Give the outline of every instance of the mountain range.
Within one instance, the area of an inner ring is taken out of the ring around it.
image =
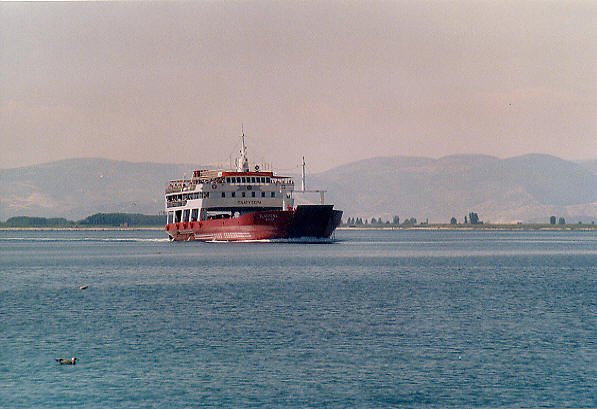
[[[172,164],[136,163],[94,158],[76,158],[27,167],[0,170],[0,221],[15,216],[64,217],[71,220],[77,220],[98,212],[116,212],[156,214],[163,210],[164,201],[163,194],[166,183],[169,179],[181,178],[196,166],[188,164]]]
[[[469,212],[476,212],[482,221],[494,223],[531,222],[547,222],[550,216],[565,217],[568,222],[589,222],[597,219],[597,161],[574,162],[547,155],[530,154],[504,159],[483,155],[456,155],[435,159],[420,157],[379,157],[346,164],[320,173],[307,175],[307,189],[326,188],[326,201],[345,211],[345,217],[380,218],[390,221],[395,215],[403,219],[414,217],[421,221],[446,223],[454,216],[460,223]],[[121,212],[157,214],[163,210],[163,193],[167,180],[181,178],[201,166],[190,164],[135,163],[94,158],[78,158],[19,168],[0,170],[0,221],[15,216],[64,217],[73,220],[80,219],[97,212]],[[312,197],[300,198],[301,194],[296,194],[298,202],[319,200]],[[296,179],[297,190],[301,180]]]

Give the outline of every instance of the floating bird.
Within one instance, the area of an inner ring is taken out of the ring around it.
[[[86,285],[82,286],[79,287],[80,290],[84,290],[88,288],[88,286]]]
[[[55,360],[61,364],[61,365],[66,364],[71,365],[75,365],[76,363],[76,357],[72,357],[74,358],[68,359],[60,358]]]

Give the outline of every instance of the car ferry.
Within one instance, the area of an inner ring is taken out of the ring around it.
[[[324,191],[307,191],[304,184],[305,166],[303,158],[302,189],[295,191],[292,177],[276,175],[273,171],[262,171],[257,164],[250,170],[244,132],[241,138],[240,156],[236,159],[236,168],[231,170],[194,170],[190,179],[171,180],[167,185],[165,193],[165,208],[167,215],[167,223],[165,229],[171,240],[234,241],[261,241],[306,239],[329,240],[336,228],[341,223],[342,211],[334,209],[334,205],[324,204]],[[322,204],[294,206],[294,192],[320,192]]]

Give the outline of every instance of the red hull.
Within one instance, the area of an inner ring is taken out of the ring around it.
[[[283,239],[289,239],[309,237],[320,239],[328,239],[332,234],[341,221],[342,211],[334,210],[332,205],[302,205],[293,210],[280,210],[258,211],[246,214],[239,217],[215,219],[191,222],[171,223],[166,225],[166,230],[172,240],[182,241],[191,240],[214,241],[237,241]]]
[[[213,219],[191,222],[166,224],[166,230],[173,240],[230,241],[263,240],[275,239],[287,237],[288,231],[293,213],[293,211],[272,210],[250,213],[234,218]]]

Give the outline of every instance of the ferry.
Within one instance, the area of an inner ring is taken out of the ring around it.
[[[165,207],[167,218],[165,229],[172,241],[188,241],[192,240],[229,242],[234,241],[330,241],[335,229],[341,222],[343,211],[334,209],[333,205],[324,203],[324,190],[305,190],[305,163],[303,157],[302,168],[302,182],[300,190],[295,190],[292,177],[276,175],[272,170],[264,171],[257,164],[250,170],[244,131],[241,137],[240,155],[236,160],[236,169],[224,170],[193,170],[191,178],[169,181],[165,191]],[[294,194],[298,193],[315,192],[320,193],[320,204],[298,205],[294,207]]]

